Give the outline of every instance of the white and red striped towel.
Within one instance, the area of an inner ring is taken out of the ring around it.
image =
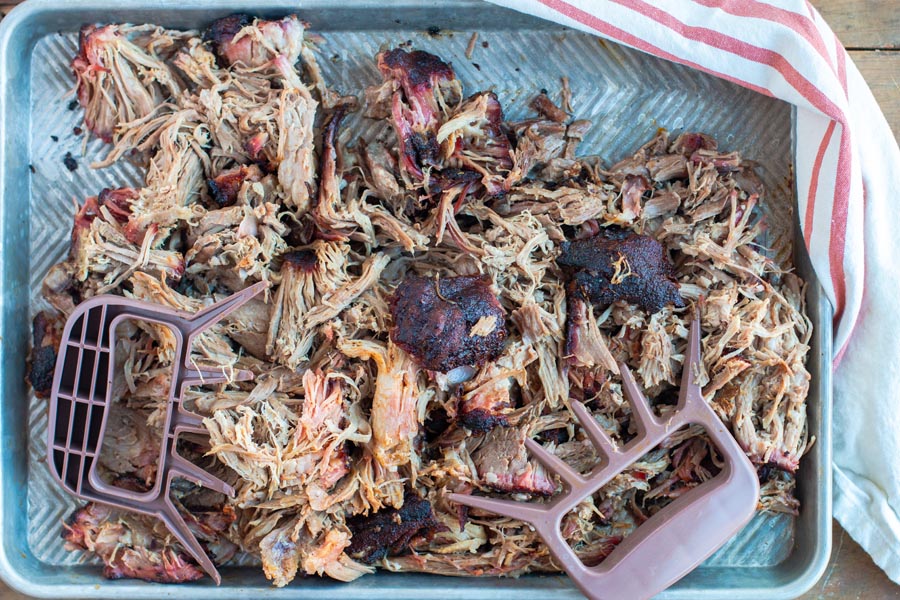
[[[795,165],[800,223],[814,268],[835,309],[834,508],[837,519],[894,581],[900,582],[900,313],[900,234],[893,230],[900,225],[900,151],[889,127],[867,85],[830,28],[807,0],[490,0],[507,7],[564,24],[703,71],[798,106]]]

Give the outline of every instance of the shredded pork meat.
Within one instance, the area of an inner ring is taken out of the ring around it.
[[[384,49],[372,59],[382,79],[358,98],[338,96],[323,79],[307,24],[292,16],[271,21],[236,14],[213,23],[205,35],[146,26],[86,26],[72,67],[86,127],[112,145],[98,168],[126,158],[146,165],[143,187],[104,189],[77,208],[68,258],[47,273],[42,292],[53,310],[36,317],[29,378],[37,393],[46,393],[59,341],[59,325],[78,302],[99,293],[115,293],[193,312],[260,280],[272,289],[195,339],[190,360],[227,371],[249,369],[256,380],[189,389],[185,401],[204,417],[210,447],[194,449],[191,458],[235,486],[237,496],[182,494],[180,508],[218,563],[241,551],[256,556],[274,586],[288,585],[299,573],[348,581],[379,568],[484,577],[558,570],[536,533],[519,522],[451,504],[446,492],[494,494],[542,501],[556,494],[559,482],[525,451],[529,437],[582,472],[599,460],[568,407],[582,402],[614,441],[634,435],[618,364],[627,363],[659,413],[672,410],[692,312],[701,315],[703,360],[697,377],[709,402],[759,469],[762,509],[796,514],[795,473],[810,442],[806,425],[810,323],[804,313],[804,282],[763,246],[765,191],[738,151],[723,152],[707,134],[659,132],[632,155],[610,166],[577,150],[592,123],[574,119],[567,79],[561,109],[543,92],[530,104],[536,114],[519,122],[505,120],[502,98],[487,90],[466,94],[449,61],[418,49]],[[564,519],[562,532],[587,564],[598,564],[637,526],[676,497],[718,472],[717,454],[701,430],[679,430]],[[142,489],[153,482],[175,338],[162,326],[132,323],[119,333],[110,441],[99,463],[107,478]],[[64,531],[68,545],[100,556],[107,576],[186,582],[204,575],[157,524],[90,504],[76,511]],[[374,142],[339,134],[357,108],[393,131]]]

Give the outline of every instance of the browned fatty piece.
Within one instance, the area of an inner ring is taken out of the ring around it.
[[[131,216],[131,204],[139,195],[139,191],[133,188],[127,187],[123,188],[104,188],[98,196],[91,196],[86,199],[84,204],[78,211],[75,216],[72,236],[74,243],[78,231],[89,228],[94,219],[101,215],[101,208],[106,208],[115,221],[122,224],[127,224]],[[143,241],[135,236],[133,229],[126,226],[125,232],[130,241]]]
[[[214,21],[204,35],[205,39],[212,43],[218,56],[228,65],[240,64],[245,67],[253,68],[263,66],[279,56],[284,56],[289,64],[294,64],[301,54],[306,24],[295,15],[291,15],[278,20],[269,20],[255,19],[246,14],[235,14]]]
[[[423,169],[429,166],[440,166],[440,146],[436,137],[439,128],[444,120],[443,107],[455,102],[459,94],[460,85],[451,66],[435,55],[417,50],[408,52],[400,47],[380,53],[376,56],[377,65],[385,80],[393,85],[391,116],[398,138],[401,167],[417,179],[423,178]]]
[[[423,94],[431,93],[444,83],[455,79],[455,73],[450,65],[434,54],[419,50],[407,51],[401,48],[397,48],[379,53],[376,57],[377,64],[384,77],[393,79],[400,84],[408,100]],[[426,96],[427,103],[434,111],[438,110],[436,99]]]
[[[252,24],[253,19],[250,15],[242,13],[236,13],[225,17],[218,19],[211,24],[204,34],[205,40],[211,42],[221,56],[223,51],[241,29]]]
[[[504,411],[510,407],[508,392],[506,396],[499,394],[476,394],[470,399],[464,399],[460,401],[457,419],[460,424],[471,432],[478,433],[486,432],[498,426],[506,426],[510,423]]]
[[[239,193],[245,181],[254,182],[258,182],[262,177],[262,173],[258,166],[254,165],[240,165],[231,169],[224,171],[214,178],[208,180],[209,187],[216,204],[220,207],[232,206],[236,201]]]
[[[542,92],[531,101],[530,105],[536,112],[550,120],[559,123],[563,123],[569,120],[569,115],[563,110],[555,105],[546,94]]]
[[[391,298],[391,311],[393,326],[390,332],[391,340],[406,351],[424,368],[435,371],[446,372],[460,366],[484,364],[495,359],[501,354],[507,334],[504,311],[490,286],[490,279],[484,276],[462,276],[447,278],[431,278],[408,274]]]
[[[684,307],[685,303],[680,294],[673,268],[662,245],[652,237],[613,227],[607,227],[591,238],[562,243],[557,263],[569,271],[568,293],[573,296],[580,296],[593,302],[607,304],[620,300],[636,304],[651,315],[666,306]]]
[[[401,509],[386,508],[367,516],[358,516],[348,519],[347,524],[353,535],[346,553],[352,558],[370,564],[387,556],[401,553],[413,545],[417,538],[428,539],[444,527],[435,516],[430,502],[411,492],[406,492]]]
[[[480,483],[502,493],[524,493],[550,496],[556,491],[557,485],[552,476],[541,464],[534,460],[530,460],[525,445],[526,431],[520,428],[501,428],[494,429],[485,435],[483,442],[473,454],[472,458],[476,467]]]
[[[33,337],[29,369],[27,378],[38,398],[48,398],[51,392],[58,350],[61,340],[62,322],[46,311],[41,311],[35,317],[32,324],[32,331]]]

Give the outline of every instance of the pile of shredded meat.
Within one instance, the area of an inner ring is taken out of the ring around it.
[[[214,561],[221,564],[239,552],[257,556],[273,585],[285,586],[298,575],[326,575],[345,582],[380,569],[489,577],[558,570],[536,533],[520,522],[452,504],[448,492],[488,494],[543,501],[558,492],[558,481],[528,455],[523,442],[530,437],[583,473],[598,461],[569,407],[582,402],[613,439],[623,443],[635,436],[617,363],[629,365],[659,415],[673,410],[691,315],[702,317],[703,394],[759,469],[762,509],[796,514],[795,473],[808,445],[805,402],[810,378],[805,365],[812,325],[804,314],[805,284],[762,247],[764,189],[749,164],[702,133],[658,134],[630,157],[611,166],[577,149],[592,123],[572,118],[568,101],[557,107],[544,92],[534,99],[531,119],[506,121],[501,98],[489,91],[467,91],[443,57],[403,47],[381,51],[373,59],[383,79],[356,97],[323,80],[308,26],[294,15],[274,21],[236,15],[213,23],[205,33],[116,24],[84,27],[72,66],[86,128],[110,144],[97,169],[123,159],[145,161],[143,186],[98,190],[75,213],[70,254],[47,273],[42,292],[52,309],[36,316],[29,378],[39,396],[49,391],[61,323],[80,301],[107,292],[194,312],[259,280],[271,283],[270,290],[197,338],[191,360],[207,368],[252,370],[255,380],[190,388],[185,402],[204,417],[210,443],[182,442],[179,452],[236,487],[235,499],[181,481],[174,492],[179,507]],[[677,496],[716,475],[721,459],[699,428],[678,431],[565,517],[562,533],[587,564],[598,564],[629,533]],[[114,409],[100,462],[111,482],[140,491],[152,487],[176,341],[169,331],[149,323],[129,323],[118,334]],[[69,547],[95,553],[105,564],[105,576],[175,582],[204,575],[158,522],[89,504],[74,512],[63,532]],[[339,142],[344,117],[354,110],[387,124],[387,137],[346,147]]]

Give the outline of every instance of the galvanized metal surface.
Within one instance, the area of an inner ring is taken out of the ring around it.
[[[263,591],[274,597],[309,597],[322,594],[351,598],[494,597],[548,598],[579,597],[565,577],[529,577],[518,580],[460,579],[380,573],[347,585],[318,579],[299,580],[284,590],[271,590],[257,568],[224,568],[222,588],[203,583],[172,587],[135,582],[102,581],[95,563],[63,549],[59,524],[76,504],[55,484],[43,463],[46,428],[45,403],[32,396],[23,383],[24,360],[29,344],[29,317],[41,307],[40,278],[68,249],[73,203],[104,188],[139,183],[141,171],[126,161],[99,172],[87,166],[106,151],[99,139],[86,144],[72,129],[81,125],[81,110],[68,110],[72,78],[67,66],[76,49],[78,27],[85,22],[112,21],[149,22],[194,29],[235,10],[274,15],[297,11],[296,4],[181,1],[66,2],[62,0],[32,0],[12,12],[0,25],[0,211],[2,306],[0,357],[0,436],[3,450],[0,465],[0,576],[26,593],[48,597],[229,597]],[[760,175],[768,190],[769,243],[786,256],[794,236],[790,163],[792,131],[790,106],[714,78],[593,37],[471,0],[360,2],[318,1],[305,3],[298,11],[324,38],[319,51],[326,80],[343,92],[356,92],[379,79],[372,57],[381,46],[407,41],[451,60],[467,91],[493,88],[511,119],[528,115],[527,101],[542,87],[557,95],[561,75],[569,76],[576,116],[595,122],[580,151],[602,155],[609,164],[630,153],[663,126],[671,131],[700,130],[714,135],[726,149],[737,149],[760,164]],[[799,493],[803,506],[800,518],[759,514],[736,538],[663,596],[674,598],[729,597],[794,597],[813,584],[826,564],[830,549],[831,490],[830,461],[830,307],[814,283],[809,291],[809,313],[816,326],[811,356],[810,429],[818,442],[800,464]],[[348,120],[345,141],[376,136],[379,126],[356,115]],[[473,30],[481,34],[470,61],[463,53]],[[797,270],[811,282],[814,278],[804,256],[798,256]],[[72,173],[62,163],[68,151],[79,164]],[[431,25],[443,29],[436,37],[425,32]]]

